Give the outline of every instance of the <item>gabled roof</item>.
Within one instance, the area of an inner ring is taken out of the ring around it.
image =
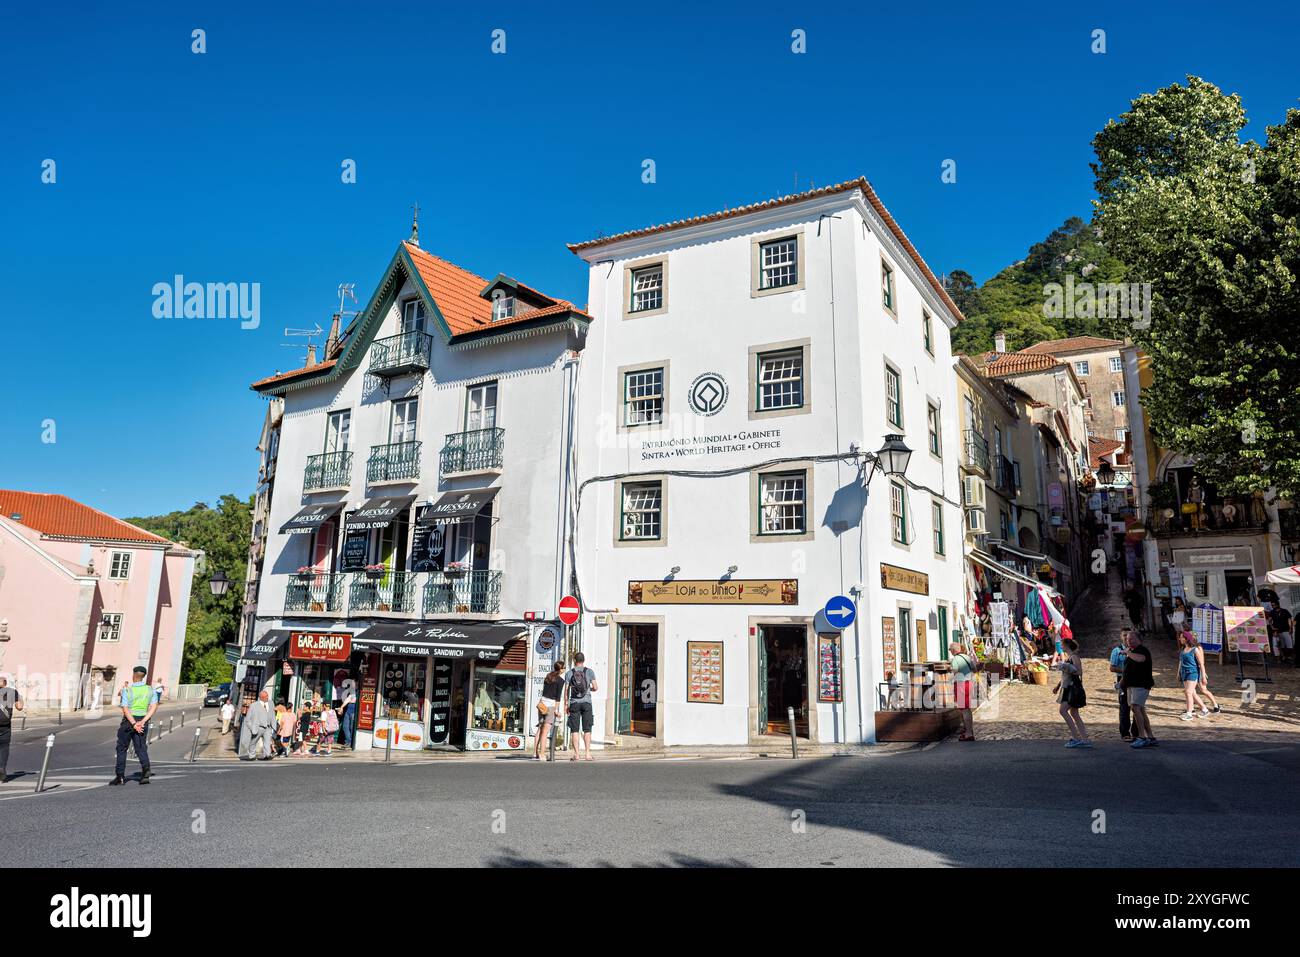
[[[1099,437],[1090,436],[1088,441],[1090,462],[1093,469],[1098,469],[1103,458],[1124,450],[1125,443],[1121,441]]]
[[[1110,339],[1091,336],[1077,336],[1061,339],[1051,340],[1040,342],[1020,350],[1018,354],[1060,354],[1084,351],[1096,351],[1106,349],[1118,349],[1123,348],[1125,344],[1123,340]]]
[[[984,374],[994,378],[1049,370],[1063,364],[1059,359],[1051,355],[1015,353],[985,353],[979,363]]]
[[[958,322],[963,320],[964,316],[881,201],[865,177],[859,178],[828,186],[678,220],[655,226],[641,228],[567,245],[576,255],[585,250],[621,241],[719,221],[794,204],[838,193],[861,191],[865,199],[875,210]]]
[[[164,545],[171,544],[168,540],[59,494],[0,490],[0,516],[51,537]]]

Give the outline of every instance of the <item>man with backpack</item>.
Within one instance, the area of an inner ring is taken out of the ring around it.
[[[565,676],[565,708],[568,715],[568,727],[573,739],[573,750],[571,761],[577,761],[582,746],[585,742],[586,760],[594,760],[591,750],[591,736],[594,719],[592,692],[599,690],[594,670],[585,667],[585,655],[578,651],[574,656],[574,665]]]
[[[15,689],[8,686],[8,679],[0,676],[0,784],[7,779],[7,763],[10,750],[12,715],[15,710],[22,711],[25,705]]]

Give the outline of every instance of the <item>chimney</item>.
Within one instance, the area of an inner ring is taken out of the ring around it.
[[[317,361],[316,356],[316,346],[313,342],[308,345],[308,350],[306,360],[306,365],[309,366],[315,365]]]
[[[1006,335],[1004,331],[998,331],[995,335],[995,352],[999,354],[1006,354]]]
[[[333,316],[329,332],[324,349],[324,358],[328,359],[333,353],[338,342],[340,329],[340,314],[336,312]]]

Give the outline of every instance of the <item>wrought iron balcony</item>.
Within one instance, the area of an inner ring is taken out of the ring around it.
[[[338,576],[332,573],[319,573],[321,574],[294,575],[286,587],[284,610],[288,612],[339,612],[342,606]]]
[[[367,466],[367,481],[372,484],[384,482],[411,481],[418,479],[420,470],[420,450],[422,443],[418,441],[410,441],[377,446],[372,447]]]
[[[304,473],[303,491],[311,491],[349,487],[351,482],[353,451],[338,451],[309,456]]]
[[[980,432],[973,430],[966,430],[964,434],[965,462],[968,466],[981,469],[985,474],[989,474],[989,458],[987,441]]]
[[[1008,496],[1013,497],[1017,492],[1019,488],[1017,480],[1016,470],[1012,461],[1001,455],[994,455],[993,459],[995,482],[997,488]]]
[[[500,609],[501,572],[494,570],[477,570],[463,572],[447,571],[430,573],[424,589],[424,614],[457,613],[475,613],[496,614]]]
[[[499,471],[503,465],[504,428],[490,428],[464,432],[448,434],[441,453],[440,472],[442,476],[474,472]]]
[[[391,378],[406,374],[421,374],[428,370],[432,338],[429,334],[417,331],[410,331],[398,335],[375,340],[371,345],[369,373],[380,378]]]
[[[416,587],[415,574],[411,572],[386,572],[378,574],[360,572],[352,575],[349,587],[349,609],[351,613],[366,612],[389,612],[407,614],[416,614]]]

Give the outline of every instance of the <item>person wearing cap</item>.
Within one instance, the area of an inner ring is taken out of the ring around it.
[[[159,694],[146,682],[147,668],[137,665],[133,670],[133,681],[124,687],[120,700],[123,720],[118,729],[116,751],[116,774],[110,785],[122,785],[124,780],[128,747],[133,747],[141,766],[140,784],[149,783],[150,767],[147,745],[149,723],[159,704]]]

